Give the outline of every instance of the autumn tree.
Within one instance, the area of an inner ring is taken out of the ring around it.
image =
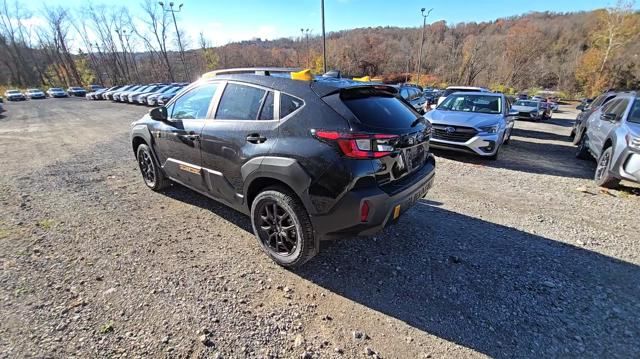
[[[605,89],[616,85],[616,67],[611,65],[612,61],[620,55],[620,50],[632,41],[637,40],[640,29],[640,16],[633,11],[634,2],[619,1],[615,7],[598,11],[596,21],[590,36],[590,48],[585,51],[576,70],[576,77],[582,84],[586,94],[593,97]]]

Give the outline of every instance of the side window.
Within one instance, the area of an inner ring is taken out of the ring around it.
[[[627,121],[630,122],[640,124],[640,99],[636,98],[627,118]]]
[[[603,106],[601,112],[604,113],[612,113],[614,108],[620,101],[618,98],[617,100],[613,100],[609,102]]]
[[[611,112],[616,114],[616,120],[620,120],[624,114],[626,110],[629,103],[629,99],[623,99],[619,101],[618,106],[617,104],[615,108],[613,108]]]
[[[274,118],[274,94],[272,91],[268,91],[263,101],[262,108],[260,113],[259,120],[273,120]]]
[[[292,113],[303,106],[304,102],[301,100],[292,96],[282,93],[281,92],[280,101],[280,117],[281,119]]]
[[[610,101],[615,98],[615,95],[611,95],[606,97],[605,97],[603,101],[602,100],[602,105],[606,104]]]
[[[215,119],[244,120],[257,120],[262,101],[265,96],[266,91],[255,87],[232,83],[228,83],[225,89],[217,109]]]
[[[205,119],[212,99],[219,84],[209,83],[192,89],[188,92],[179,98],[167,109],[171,119],[179,120],[192,119]]]
[[[409,93],[407,89],[406,88],[402,88],[404,89],[401,89],[400,93],[401,97],[407,100],[409,100]]]

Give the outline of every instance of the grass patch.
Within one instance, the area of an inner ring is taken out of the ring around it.
[[[3,239],[9,236],[11,232],[9,229],[4,228],[0,227],[0,239]]]
[[[100,328],[100,333],[103,334],[107,334],[113,332],[114,330],[113,322],[110,321],[110,322],[103,324]]]
[[[45,219],[38,221],[37,226],[45,230],[50,230],[55,225],[55,221],[51,219]]]

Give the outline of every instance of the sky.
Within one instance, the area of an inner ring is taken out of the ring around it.
[[[421,7],[433,10],[427,19],[427,23],[444,20],[449,24],[488,21],[503,17],[518,15],[533,11],[569,12],[602,8],[615,5],[615,0],[490,0],[476,1],[472,0],[444,1],[392,0],[325,0],[326,32],[361,27],[387,26],[416,27],[422,24]],[[201,31],[213,45],[221,45],[230,42],[256,38],[269,39],[300,36],[300,28],[310,29],[311,34],[321,34],[320,0],[175,0],[176,5],[183,3],[182,11],[177,14],[178,27],[189,36],[190,47],[197,47],[197,37]],[[93,4],[106,3],[118,6],[126,6],[133,15],[140,14],[140,1],[132,0],[128,1],[116,0],[108,1],[92,0]],[[81,7],[87,0],[47,0],[47,6]],[[32,9],[35,18],[39,10]]]

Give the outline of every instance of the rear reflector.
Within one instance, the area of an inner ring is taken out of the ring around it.
[[[347,157],[361,159],[367,159],[380,158],[391,154],[395,149],[393,142],[399,136],[386,134],[364,134],[342,133],[336,131],[316,130],[311,130],[312,134],[319,139],[327,141],[335,141],[342,152]]]
[[[366,200],[362,202],[361,207],[361,222],[366,222],[368,221],[369,209],[369,201]]]

